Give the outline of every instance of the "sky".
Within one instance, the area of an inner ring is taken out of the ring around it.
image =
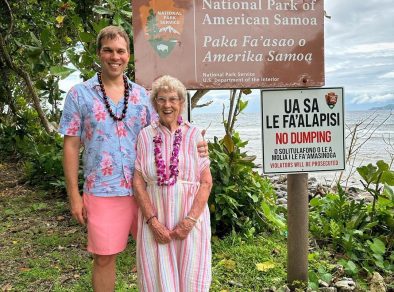
[[[346,111],[366,110],[375,107],[394,103],[394,6],[392,0],[324,0],[325,10],[330,19],[325,18],[325,87],[344,87],[345,97],[345,107]],[[193,112],[221,112],[223,105],[229,97],[229,91],[219,90],[212,90],[201,99],[200,104],[212,100],[211,106],[193,110]],[[247,112],[260,112],[260,92],[256,89],[252,93],[244,98],[250,101],[247,108]],[[77,72],[61,83],[61,88],[66,91],[74,84],[78,82],[78,74]]]

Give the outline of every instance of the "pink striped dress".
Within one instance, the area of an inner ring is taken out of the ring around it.
[[[140,210],[139,215],[137,242],[137,263],[139,290],[143,291],[158,292],[162,291],[175,292],[209,291],[211,280],[211,246],[210,241],[211,237],[210,216],[207,205],[193,228],[185,240],[173,240],[168,244],[158,244],[155,239]],[[185,122],[182,126],[182,140],[179,157],[179,173],[177,183],[172,186],[158,186],[154,156],[154,146],[153,139],[159,130],[163,139],[162,148],[162,155],[167,167],[167,174],[172,149],[174,134],[163,126],[155,124],[145,128],[139,134],[137,144],[137,156],[135,168],[141,172],[147,184],[147,191],[158,216],[158,220],[170,230],[174,229],[178,222],[187,216],[199,187],[200,175],[203,169],[209,166],[209,158],[199,158],[197,150],[197,143],[203,139],[197,128]]]

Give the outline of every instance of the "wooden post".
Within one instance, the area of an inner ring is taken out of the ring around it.
[[[288,210],[288,240],[287,244],[288,254],[288,273],[287,277],[288,283],[292,288],[294,281],[307,283],[308,279],[308,187],[307,189],[308,181],[308,173],[303,173],[301,174],[287,174],[287,182],[288,200],[287,204]]]

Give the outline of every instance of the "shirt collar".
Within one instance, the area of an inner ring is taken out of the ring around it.
[[[98,75],[96,72],[95,75],[93,77],[86,81],[87,85],[91,88],[93,88],[100,89],[100,85],[98,81]],[[129,84],[129,88],[132,89],[133,87],[133,82],[126,76],[128,84]]]
[[[155,129],[159,127],[160,126],[162,125],[160,124],[159,120],[155,120],[151,122],[151,125],[153,129]],[[181,128],[184,124],[185,125],[189,127],[192,125],[187,121],[183,121],[181,125],[180,124]]]

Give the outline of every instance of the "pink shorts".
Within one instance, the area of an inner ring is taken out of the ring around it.
[[[121,252],[126,248],[130,232],[134,238],[136,238],[138,225],[138,208],[134,196],[114,197],[100,197],[84,194],[83,199],[84,205],[87,212],[87,218],[88,240],[87,250],[93,254],[104,255],[112,255]]]

